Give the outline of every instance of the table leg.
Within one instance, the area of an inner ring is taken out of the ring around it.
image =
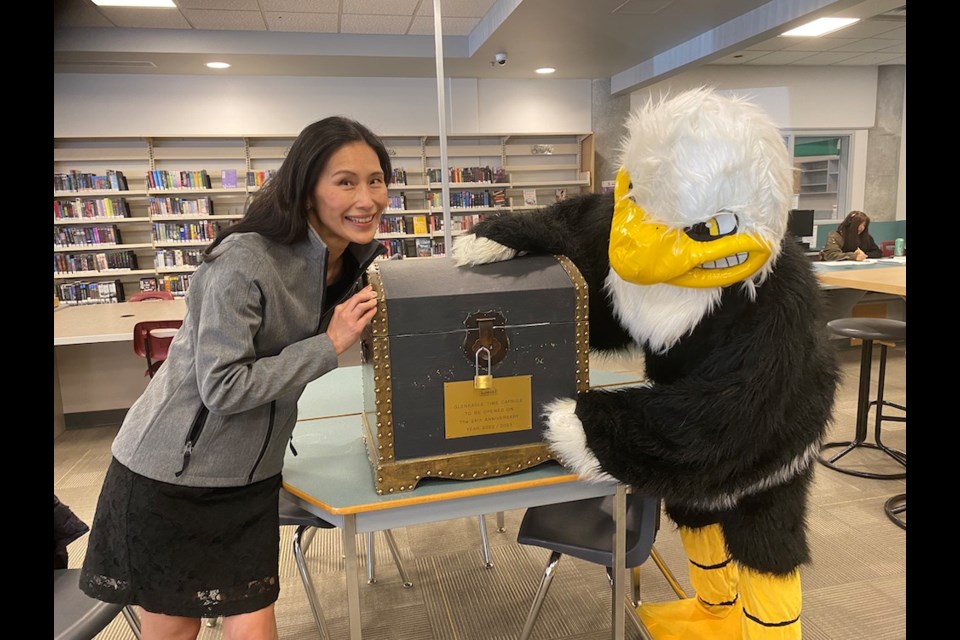
[[[621,484],[617,486],[614,502],[614,511],[615,529],[613,549],[613,565],[612,624],[612,632],[611,636],[613,640],[624,640],[625,632],[624,602],[625,598],[625,584],[624,579],[626,547],[626,486]]]
[[[356,515],[346,515],[344,519],[342,530],[342,543],[345,562],[346,583],[348,604],[348,616],[350,627],[350,640],[362,640],[361,624],[359,572],[358,555],[356,541]]]

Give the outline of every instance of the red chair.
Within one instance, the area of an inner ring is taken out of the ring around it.
[[[133,335],[133,342],[134,350],[137,355],[146,359],[147,367],[144,375],[153,377],[167,357],[169,346],[176,332],[182,325],[182,320],[156,320],[152,321],[141,321],[134,326]]]
[[[139,292],[132,295],[126,300],[129,302],[137,302],[147,300],[174,300],[175,296],[171,292],[165,291],[145,291],[143,292]]]

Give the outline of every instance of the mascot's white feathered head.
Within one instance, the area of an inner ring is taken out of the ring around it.
[[[770,272],[779,254],[792,197],[792,170],[782,135],[767,115],[746,99],[722,95],[703,87],[655,102],[651,100],[628,118],[626,136],[622,139],[620,166],[615,186],[615,208],[609,249],[610,265],[624,281],[640,285],[662,284],[699,289],[725,286],[739,282],[760,283]]]

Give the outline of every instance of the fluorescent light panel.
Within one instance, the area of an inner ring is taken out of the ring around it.
[[[538,74],[542,74],[542,75],[555,73],[556,69],[552,67],[540,67],[542,68],[538,68],[534,71]]]
[[[781,35],[790,37],[794,36],[817,37],[846,27],[859,21],[859,18],[820,18],[811,22],[781,34]]]
[[[232,67],[229,63],[224,62],[213,61],[205,63],[205,66],[212,69],[224,69]]]
[[[123,7],[146,8],[177,8],[172,0],[92,0],[95,5],[107,7]]]

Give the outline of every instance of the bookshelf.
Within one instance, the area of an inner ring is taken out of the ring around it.
[[[815,210],[817,219],[831,219],[836,217],[835,211],[837,202],[840,166],[839,154],[799,158],[795,160],[795,166],[798,170],[798,208]]]
[[[220,230],[241,217],[248,200],[279,167],[296,136],[241,136],[179,137],[54,138],[54,294],[65,304],[121,301],[141,289],[141,279],[155,279],[157,287],[183,296],[204,248]],[[530,210],[551,204],[559,197],[594,191],[593,136],[589,133],[559,133],[555,134],[494,134],[448,135],[447,146],[452,237],[464,233],[483,218],[504,211]],[[445,254],[444,241],[440,141],[437,135],[383,135],[395,170],[389,186],[391,205],[383,216],[378,238],[387,246],[388,254],[415,257]]]

